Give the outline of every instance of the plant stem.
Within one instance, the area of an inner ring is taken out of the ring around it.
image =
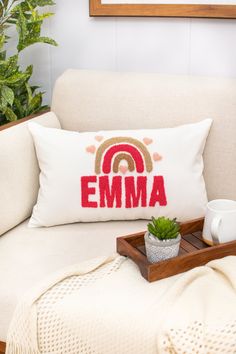
[[[0,26],[2,26],[12,17],[11,10],[13,6],[16,1],[17,0],[12,0],[11,4],[7,7],[9,8],[5,8],[4,6],[4,13],[0,21]]]

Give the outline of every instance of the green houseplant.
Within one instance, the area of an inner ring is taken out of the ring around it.
[[[52,0],[0,0],[0,125],[19,119],[31,114],[34,114],[47,108],[48,107],[42,105],[42,100],[43,92],[39,91],[37,86],[31,86],[29,81],[33,72],[33,66],[31,65],[24,70],[20,68],[19,61],[19,54],[26,48],[36,43],[46,43],[52,45],[58,45],[53,39],[41,36],[41,29],[44,19],[54,15],[50,12],[43,12],[39,9],[45,6],[55,5]],[[13,56],[7,56],[7,48],[9,48],[9,38],[8,34],[11,27],[15,29],[18,34],[16,52]]]
[[[145,235],[145,244],[147,255],[148,260],[152,263],[167,259],[174,257],[178,255],[181,237],[180,234],[180,226],[176,219],[171,219],[163,217],[156,218],[152,217],[151,223],[148,223],[147,228],[148,230]]]

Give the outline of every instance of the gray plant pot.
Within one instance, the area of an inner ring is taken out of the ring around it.
[[[149,262],[154,263],[178,256],[180,244],[181,238],[180,233],[176,239],[164,240],[160,240],[148,232],[146,232],[144,237],[147,257]]]

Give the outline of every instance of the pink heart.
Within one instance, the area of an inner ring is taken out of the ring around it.
[[[146,144],[144,145],[148,145],[152,144],[153,140],[149,138],[145,137],[143,140],[143,142]]]
[[[87,152],[93,154],[95,153],[96,149],[97,148],[93,145],[89,146],[86,148],[86,150]]]
[[[99,142],[101,142],[103,140],[103,136],[95,136],[95,140]]]
[[[155,152],[153,155],[153,159],[154,161],[158,161],[162,160],[162,156]]]
[[[128,172],[128,167],[123,165],[120,165],[119,169],[122,174],[126,174],[127,170]]]

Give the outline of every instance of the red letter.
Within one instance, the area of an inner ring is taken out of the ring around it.
[[[145,177],[141,176],[137,177],[137,192],[135,189],[134,177],[132,176],[130,177],[125,177],[125,185],[126,203],[125,207],[127,208],[138,207],[140,203],[140,198],[141,200],[141,207],[146,207],[146,191],[147,177]]]
[[[93,195],[96,193],[96,189],[93,187],[89,187],[89,183],[94,183],[97,181],[97,177],[95,176],[84,176],[82,177],[81,178],[81,191],[82,207],[91,208],[97,208],[97,202],[89,201],[89,195]]]
[[[100,201],[100,207],[105,207],[112,208],[114,205],[114,201],[116,201],[116,208],[121,208],[121,176],[116,176],[112,178],[112,183],[110,188],[109,183],[109,177],[107,176],[101,176],[103,177],[99,177]]]
[[[153,186],[151,194],[149,206],[151,207],[155,207],[155,205],[158,201],[160,206],[166,206],[167,204],[166,196],[165,191],[164,181],[163,176],[154,176]]]

